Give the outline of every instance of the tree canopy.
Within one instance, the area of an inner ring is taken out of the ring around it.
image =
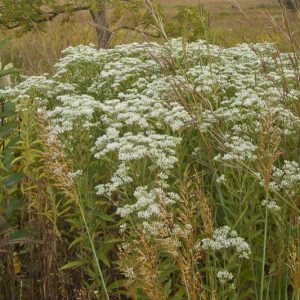
[[[63,2],[54,0],[2,0],[0,6],[1,11],[0,18],[0,27],[7,29],[17,29],[24,32],[42,28],[45,23],[52,20],[62,14],[72,14],[81,11],[89,11],[97,34],[98,47],[106,47],[112,33],[121,29],[134,30],[138,31],[137,27],[142,26],[144,30],[149,24],[151,19],[144,8],[143,4],[143,0],[90,0],[84,1],[72,0]],[[114,24],[113,29],[111,24]]]

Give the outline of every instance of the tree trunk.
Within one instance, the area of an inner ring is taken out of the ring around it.
[[[90,13],[93,19],[95,27],[96,27],[97,43],[97,47],[100,48],[106,48],[107,46],[112,33],[109,29],[109,22],[107,13],[104,1],[100,1],[100,2],[96,10],[90,10]]]

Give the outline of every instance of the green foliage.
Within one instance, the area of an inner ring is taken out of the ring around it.
[[[19,28],[23,31],[37,30],[41,30],[47,21],[50,21],[57,16],[61,14],[71,14],[83,10],[91,10],[96,12],[100,12],[105,9],[109,9],[112,10],[112,24],[114,21],[119,22],[121,17],[122,17],[126,14],[127,23],[130,18],[130,24],[139,25],[142,20],[144,25],[145,24],[150,21],[150,17],[145,23],[144,12],[141,11],[143,1],[139,0],[129,1],[117,0],[109,1],[105,0],[99,1],[98,0],[84,1],[71,0],[64,3],[54,0],[22,0],[18,1],[4,0],[2,3],[0,19],[0,26],[5,29]]]
[[[0,21],[0,25],[6,28],[13,28],[16,26],[20,26],[25,31],[27,31],[36,28],[37,24],[40,23],[43,12],[41,7],[44,5],[53,5],[53,0],[38,0],[28,1],[24,0],[18,1],[3,0],[1,4],[2,5],[1,12]]]
[[[170,22],[166,22],[166,27],[165,25],[166,32],[169,36],[176,37],[183,36],[188,41],[194,41],[200,38],[207,38],[208,32],[210,26],[211,20],[211,14],[202,6],[200,5],[196,7],[194,6],[179,6],[177,9],[177,13],[174,19]]]
[[[13,103],[4,99],[0,99],[0,229],[0,250],[5,253],[6,257],[1,265],[0,272],[1,283],[0,286],[0,292],[4,297],[9,298],[13,296],[15,292],[13,291],[14,287],[4,288],[10,284],[7,281],[9,277],[8,274],[12,274],[11,271],[13,260],[13,251],[14,245],[19,245],[26,240],[29,232],[19,229],[18,224],[25,200],[19,190],[19,186],[23,176],[14,162],[16,155],[16,149],[19,139],[16,130],[19,124]],[[3,69],[0,62],[0,83],[2,78],[16,73],[17,69],[13,68],[12,65],[7,65]],[[8,44],[9,40],[4,40],[0,42],[0,51]]]

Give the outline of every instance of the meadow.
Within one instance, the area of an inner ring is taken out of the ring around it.
[[[297,15],[282,11],[271,1],[241,1],[239,9],[224,1],[212,0],[205,3],[213,15],[210,26],[204,28],[201,39],[188,36],[169,37],[167,27],[154,9],[150,11],[162,38],[142,41],[140,35],[113,37],[110,48],[98,49],[90,43],[95,37],[88,24],[81,26],[86,18],[85,14],[61,24],[58,19],[42,33],[28,33],[8,44],[0,43],[6,60],[10,58],[21,70],[9,66],[0,72],[0,78],[11,74],[11,84],[0,87],[0,146],[0,300],[13,299],[198,300],[300,300],[300,103],[300,77],[298,37],[288,30],[297,24]],[[162,1],[169,19],[176,18],[176,7],[183,1]],[[273,35],[268,33],[267,23],[272,20],[268,15],[278,19],[282,27],[273,26]],[[198,3],[192,0],[183,2],[192,6]],[[82,30],[73,36],[74,28]],[[258,15],[258,11],[265,11],[265,15]]]

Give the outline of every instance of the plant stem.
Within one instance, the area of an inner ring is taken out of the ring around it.
[[[264,284],[265,263],[266,257],[266,250],[267,238],[268,220],[268,209],[267,204],[266,202],[265,211],[265,219],[264,236],[263,254],[262,267],[261,277],[260,292],[260,300],[264,300],[263,296]],[[265,201],[268,201],[268,196],[267,194],[267,200]]]
[[[103,287],[105,294],[107,300],[110,300],[106,286],[101,268],[99,264],[98,258],[96,252],[92,237],[91,236],[89,229],[84,212],[80,199],[78,199],[78,203],[79,205],[80,211],[84,224],[86,231],[88,235],[89,240],[92,250],[93,254],[98,270]]]

